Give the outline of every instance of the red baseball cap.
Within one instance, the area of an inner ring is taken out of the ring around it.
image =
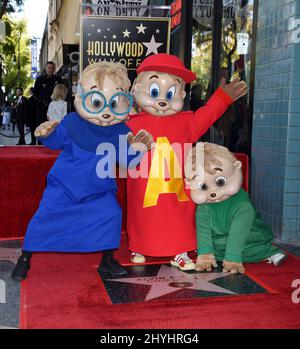
[[[197,78],[195,74],[191,71],[185,68],[185,67],[181,60],[176,56],[168,54],[162,53],[152,55],[143,60],[137,69],[137,73],[148,71],[156,71],[160,72],[167,73],[180,77],[186,82],[184,83],[189,83],[193,81]]]

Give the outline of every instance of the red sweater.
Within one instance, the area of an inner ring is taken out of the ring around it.
[[[159,117],[143,112],[132,116],[128,124],[135,135],[139,130],[144,129],[152,134],[157,145],[152,156],[144,157],[141,163],[141,168],[147,165],[149,178],[135,178],[139,169],[130,170],[130,175],[127,181],[127,230],[129,242],[129,250],[148,256],[158,257],[165,256],[171,256],[196,249],[195,211],[196,207],[190,198],[189,191],[185,188],[183,176],[184,168],[184,152],[178,151],[178,145],[170,148],[169,144],[179,143],[183,150],[186,143],[195,143],[223,114],[233,101],[220,87],[204,106],[199,109],[194,113],[190,111],[183,111],[172,116]],[[181,174],[175,180],[167,160],[159,161],[158,144],[163,144],[172,151],[175,156],[168,156]],[[155,178],[155,173],[160,171],[160,178]]]

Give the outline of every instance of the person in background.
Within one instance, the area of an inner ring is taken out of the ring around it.
[[[191,90],[191,110],[194,111],[205,105],[205,101],[202,98],[202,88],[201,84],[196,84],[195,86],[194,84]]]
[[[24,130],[26,122],[27,112],[27,105],[28,101],[26,97],[23,96],[23,89],[22,87],[18,87],[16,91],[17,98],[16,101],[16,120],[18,128],[19,134],[19,141],[16,145],[26,145],[25,140],[25,132]]]
[[[11,110],[10,103],[6,101],[3,110],[3,117],[2,124],[3,128],[1,129],[5,130],[7,126],[7,129],[10,130]]]
[[[34,95],[34,89],[32,86],[29,91],[30,96],[28,100],[28,106],[27,110],[28,114],[27,121],[27,125],[30,129],[31,137],[31,141],[30,145],[36,145],[36,137],[34,136],[34,132],[36,128],[37,124],[37,103],[36,98]]]
[[[47,119],[50,121],[58,120],[60,122],[64,117],[67,113],[67,102],[65,101],[67,94],[67,88],[62,84],[58,84],[54,89],[53,93],[51,97],[52,101],[49,105],[47,113]]]
[[[48,107],[51,102],[51,97],[54,89],[57,84],[61,83],[60,79],[55,75],[55,71],[56,67],[54,62],[48,61],[45,66],[44,74],[37,78],[34,87],[34,94],[37,100],[37,127],[42,123],[47,121],[47,115]]]
[[[11,121],[13,134],[15,132],[15,128],[17,123],[16,116],[16,104],[13,102],[11,102]]]

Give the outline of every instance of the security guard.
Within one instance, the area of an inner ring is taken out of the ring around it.
[[[47,113],[48,107],[51,101],[51,96],[53,92],[54,87],[62,81],[54,74],[56,68],[54,62],[48,61],[45,66],[45,73],[37,78],[34,87],[34,94],[37,99],[37,126],[46,121],[47,121]]]

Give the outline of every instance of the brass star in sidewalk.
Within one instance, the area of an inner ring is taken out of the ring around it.
[[[177,291],[181,289],[187,289],[212,292],[226,294],[235,295],[236,293],[214,284],[209,281],[232,276],[232,274],[224,273],[196,273],[190,274],[180,271],[179,269],[162,265],[157,275],[148,277],[125,278],[115,279],[107,279],[107,281],[121,282],[126,283],[148,285],[151,287],[145,298],[146,301],[158,298]]]

